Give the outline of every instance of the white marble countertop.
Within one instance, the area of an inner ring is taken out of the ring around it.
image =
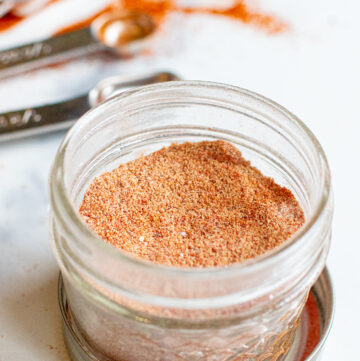
[[[316,0],[257,0],[257,6],[281,17],[291,26],[291,30],[279,35],[271,36],[251,26],[217,17],[172,15],[151,46],[151,53],[124,61],[96,55],[55,68],[45,69],[15,78],[0,81],[0,111],[67,98],[86,91],[100,79],[113,74],[129,74],[156,69],[171,69],[187,79],[198,79],[224,82],[245,87],[270,97],[298,115],[315,133],[325,148],[332,171],[336,206],[332,246],[328,261],[336,292],[336,318],[325,350],[324,361],[358,360],[357,333],[360,322],[359,302],[360,294],[360,243],[358,239],[357,215],[360,199],[359,184],[360,170],[358,160],[360,154],[358,100],[360,92],[359,2],[354,0]],[[50,249],[47,227],[47,211],[48,207],[47,180],[50,164],[64,133],[58,133],[0,144],[0,361],[7,361],[53,361],[68,360],[62,340],[60,318],[57,303],[57,284],[58,268]],[[86,16],[104,4],[105,0],[65,0],[54,4],[5,33],[0,33],[0,49],[49,35],[58,28],[82,16]],[[79,10],[69,14],[69,7]]]

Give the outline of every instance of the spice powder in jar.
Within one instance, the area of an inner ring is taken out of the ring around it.
[[[298,230],[304,224],[304,214],[293,194],[287,189],[275,183],[273,179],[265,176],[242,157],[241,152],[228,142],[219,140],[175,144],[125,164],[94,179],[85,193],[79,212],[90,228],[111,245],[151,262],[175,267],[198,268],[224,266],[257,257],[277,247]],[[120,327],[117,323],[107,329],[110,335],[98,336],[95,342],[110,359],[125,361],[136,359],[153,360],[183,360],[179,356],[169,355],[146,336],[146,342],[151,341],[152,346],[148,356],[144,353],[142,329],[138,331],[125,321]],[[147,314],[164,317],[193,319],[204,317],[204,312],[158,308],[125,299],[116,300],[124,306]],[[298,319],[289,320],[289,328],[280,334],[274,336],[266,353],[272,357],[268,360],[276,360],[288,350],[291,344]],[[174,349],[179,341],[178,334],[166,338],[167,349]],[[239,312],[236,306],[220,310],[222,316],[231,316]],[[116,339],[123,338],[119,349],[110,333],[116,333]],[[206,317],[218,317],[217,311],[205,311]],[[228,351],[218,348],[219,357],[227,357]],[[207,360],[211,358],[201,356],[198,360]],[[249,355],[244,354],[245,360],[250,360]],[[199,340],[199,350],[204,347]]]
[[[330,175],[325,155],[317,140],[302,122],[284,108],[257,94],[228,85],[206,82],[179,81],[169,84],[149,86],[112,99],[93,109],[75,124],[58,151],[50,177],[51,229],[55,253],[64,276],[60,297],[76,339],[65,336],[70,354],[76,359],[79,348],[96,359],[116,361],[283,361],[291,347],[308,293],[324,267],[331,237],[332,202]]]
[[[103,239],[118,248],[152,262],[179,267],[204,267],[223,266],[244,261],[258,256],[280,245],[304,224],[304,214],[292,193],[287,189],[278,185],[270,178],[266,177],[241,156],[241,152],[229,143],[220,140],[195,143],[174,144],[156,152],[120,166],[111,172],[105,173],[94,180],[86,192],[80,208],[80,213],[89,226]]]

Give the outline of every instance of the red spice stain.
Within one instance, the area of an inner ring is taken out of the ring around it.
[[[259,12],[261,11],[253,10],[247,5],[247,1],[243,0],[236,0],[231,7],[224,9],[220,9],[204,7],[185,7],[177,5],[175,0],[122,0],[121,4],[125,9],[142,11],[152,16],[157,23],[161,23],[165,16],[172,12],[181,12],[187,14],[207,14],[227,17],[232,19],[239,20],[244,23],[253,25],[270,33],[277,33],[285,30],[289,27],[285,23],[273,16]]]
[[[90,17],[59,30],[55,35],[63,34],[67,32],[80,29],[90,25],[95,18],[111,8],[117,8],[129,10],[137,10],[151,15],[159,26],[168,14],[175,12],[180,12],[186,14],[208,14],[217,16],[221,16],[241,21],[241,22],[255,26],[270,33],[277,33],[286,30],[288,27],[284,22],[275,17],[250,8],[247,0],[236,0],[232,6],[226,9],[219,9],[208,7],[188,7],[177,5],[177,0],[115,0],[113,4],[107,7]],[[21,22],[25,18],[16,15],[10,12],[0,19],[0,32],[7,30]],[[62,0],[50,0],[46,5],[47,6]]]
[[[116,0],[112,5],[108,6],[104,9],[88,18],[59,30],[55,35],[63,34],[67,32],[77,30],[90,25],[95,18],[105,12],[111,9],[120,9],[140,11],[152,16],[155,22],[158,26],[162,24],[166,16],[174,12],[180,12],[186,14],[206,14],[225,17],[243,22],[243,23],[250,24],[270,33],[278,33],[288,29],[287,24],[273,16],[261,13],[260,11],[250,9],[245,0],[236,0],[232,7],[221,9],[202,7],[186,7],[178,5],[176,0]]]
[[[88,18],[82,20],[78,22],[72,24],[68,26],[64,27],[57,31],[54,35],[61,35],[66,33],[84,28],[90,25],[97,17],[113,8],[113,6],[108,6],[105,8],[93,15]]]
[[[305,361],[311,354],[314,350],[318,344],[320,339],[320,318],[318,306],[315,297],[311,291],[306,304],[306,310],[308,314],[309,318],[309,326],[308,335],[307,339],[304,353],[301,361]]]
[[[240,20],[245,23],[254,25],[271,33],[277,33],[286,30],[287,26],[283,23],[271,16],[255,12],[249,10],[248,6],[242,1],[238,1],[234,6],[230,8],[225,10],[207,9],[183,9],[184,12],[189,12],[206,13],[216,15],[225,16],[231,18]]]
[[[24,17],[17,16],[13,14],[10,12],[0,18],[0,32],[2,32],[8,30],[16,25],[21,22],[24,18]]]
[[[27,17],[21,16],[19,16],[12,12],[10,12],[0,18],[0,32],[6,31],[13,27],[17,25],[23,20]],[[62,0],[49,0],[47,4],[44,7],[48,6],[54,3],[61,1]]]
[[[129,10],[134,10],[143,12],[153,17],[154,21],[158,24],[162,22],[166,15],[174,11],[178,11],[182,8],[176,6],[176,0],[159,0],[161,1],[153,0],[121,0],[120,3],[123,8]]]

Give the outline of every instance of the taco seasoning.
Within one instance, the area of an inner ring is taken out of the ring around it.
[[[55,252],[63,277],[64,305],[71,320],[72,338],[64,337],[74,359],[80,359],[77,353],[79,347],[87,351],[84,360],[139,361],[283,361],[291,347],[308,294],[324,267],[331,236],[332,202],[329,172],[325,155],[315,138],[302,122],[284,108],[253,92],[222,84],[194,81],[177,81],[166,84],[145,87],[108,100],[86,113],[69,132],[57,154],[50,178],[51,230]]]
[[[304,224],[304,214],[292,193],[264,175],[243,158],[241,152],[228,142],[218,140],[192,143],[173,144],[158,151],[121,165],[112,171],[103,174],[93,180],[85,194],[79,212],[90,228],[111,245],[153,263],[176,267],[197,268],[225,266],[257,257],[279,246]],[[167,308],[165,312],[118,297],[117,301],[130,308],[135,308],[144,313],[169,316],[173,318],[186,317],[192,319],[205,316],[199,311],[186,312]],[[296,317],[291,323],[291,329],[274,338],[272,347],[283,349],[289,347],[298,322]],[[145,354],[136,354],[137,343],[141,341],[136,337],[125,342],[126,352],[117,352],[120,360],[129,360],[129,349],[131,354],[141,358]],[[236,307],[221,310],[222,316],[235,314],[239,311]],[[162,360],[161,352],[153,350],[150,359]],[[172,349],[179,340],[169,338],[168,347]],[[218,317],[217,311],[208,311],[206,317]],[[219,351],[219,355],[225,357],[224,351]],[[114,328],[114,333],[118,335],[118,330]],[[126,326],[123,331],[128,332]]]
[[[300,228],[304,222],[304,214],[292,193],[287,189],[278,185],[270,178],[266,177],[241,156],[241,152],[230,143],[218,140],[193,143],[174,144],[156,152],[120,166],[111,172],[105,173],[94,180],[87,190],[80,208],[80,213],[89,226],[102,238],[114,246],[151,262],[178,267],[206,267],[223,266],[244,261],[259,256],[280,245]]]

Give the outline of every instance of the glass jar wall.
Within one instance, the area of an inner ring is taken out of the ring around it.
[[[290,346],[297,322],[309,290],[324,267],[330,240],[332,212],[332,202],[329,172],[325,156],[318,142],[302,122],[284,108],[265,98],[246,90],[221,84],[202,82],[181,81],[144,87],[114,97],[85,114],[67,134],[56,156],[50,178],[51,215],[50,222],[53,247],[63,275],[67,299],[72,317],[81,335],[92,347],[100,360],[128,361],[153,360],[282,360]],[[81,219],[77,211],[85,191],[93,178],[126,162],[174,143],[218,139],[228,141],[237,147],[247,159],[265,175],[291,190],[304,210],[306,222],[302,229],[280,247],[256,259],[226,267],[195,269],[181,269],[152,264],[115,249],[96,236]]]

